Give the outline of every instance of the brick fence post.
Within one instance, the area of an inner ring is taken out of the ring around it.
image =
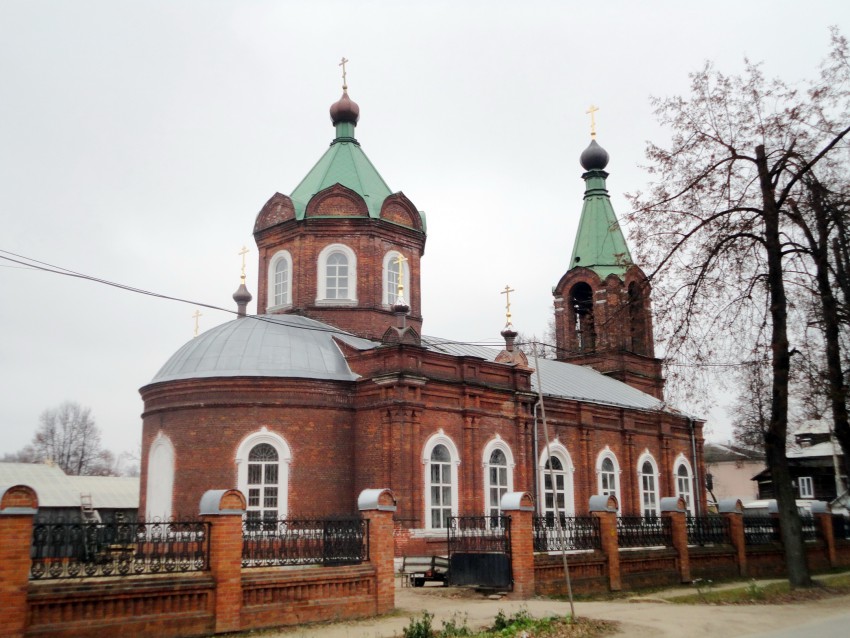
[[[688,545],[687,524],[686,518],[687,514],[686,503],[682,497],[662,497],[660,503],[662,517],[670,520],[672,546],[678,552],[680,581],[684,583],[691,582]]]
[[[613,591],[620,591],[622,587],[620,568],[618,535],[617,528],[618,502],[615,496],[595,495],[590,497],[589,506],[590,513],[599,520],[602,552],[606,555],[608,567],[609,589]]]
[[[30,552],[33,532],[33,521],[38,505],[37,495],[31,487],[23,485],[0,486],[0,636],[9,637],[22,637],[27,629],[28,607],[27,597],[31,564]]]
[[[533,527],[534,504],[533,497],[527,492],[511,492],[503,494],[500,505],[503,514],[510,516],[510,535],[511,567],[513,583],[512,591],[509,597],[516,599],[529,599],[535,595],[535,585]]]
[[[241,624],[240,616],[242,605],[242,569],[241,565],[243,540],[242,533],[242,519],[246,509],[246,501],[244,495],[237,489],[209,490],[202,496],[200,503],[201,520],[211,524],[209,541],[210,547],[210,570],[215,582],[215,633],[239,631]]]
[[[391,490],[387,489],[366,489],[361,492],[358,498],[358,508],[368,522],[369,544],[369,559],[376,571],[376,589],[375,614],[383,614],[391,611],[395,608],[394,595],[395,590],[394,573],[394,530],[393,515],[397,508],[397,502]]]
[[[824,543],[830,567],[837,567],[837,558],[834,531],[832,520],[832,514],[825,502],[821,501],[813,501],[811,505],[811,509],[820,537]]]
[[[724,518],[727,522],[731,544],[735,548],[737,557],[737,563],[740,576],[747,576],[747,560],[745,531],[743,521],[743,506],[741,500],[737,499],[721,499],[718,503],[718,511]]]

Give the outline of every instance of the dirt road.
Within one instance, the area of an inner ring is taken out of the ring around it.
[[[576,615],[618,621],[622,636],[638,638],[702,638],[709,635],[727,638],[757,634],[804,625],[811,621],[844,614],[850,627],[850,596],[789,605],[720,606],[671,604],[663,601],[665,592],[645,598],[608,602],[576,602]],[[376,619],[300,627],[263,634],[269,637],[293,638],[389,638],[401,635],[410,618],[419,616],[424,609],[435,615],[433,626],[439,629],[443,620],[454,618],[459,622],[465,619],[470,629],[490,625],[500,609],[509,615],[523,608],[536,617],[569,614],[569,603],[542,599],[524,601],[492,600],[480,595],[451,588],[427,587],[420,589],[396,589],[396,613]]]

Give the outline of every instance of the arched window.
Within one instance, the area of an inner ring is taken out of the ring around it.
[[[175,451],[172,443],[166,435],[159,433],[152,444],[149,451],[146,490],[146,510],[145,515],[147,520],[169,520],[172,515],[172,504],[175,458]]]
[[[658,474],[654,460],[650,454],[646,453],[639,459],[638,466],[638,470],[641,500],[641,516],[653,518],[659,516],[658,483]]]
[[[571,314],[573,318],[573,328],[575,332],[576,350],[581,353],[595,350],[594,303],[593,292],[589,284],[580,281],[570,291],[570,300]]]
[[[620,469],[616,457],[612,451],[607,447],[598,455],[596,467],[597,477],[597,493],[605,496],[614,495],[620,503]]]
[[[441,432],[429,438],[423,451],[423,462],[425,466],[425,515],[426,529],[447,529],[450,516],[456,515],[457,511],[458,488],[457,479],[457,468],[459,456],[455,444]]]
[[[556,501],[558,511],[562,517],[574,515],[573,470],[574,470],[569,453],[563,445],[557,442],[553,442],[549,445],[551,452],[551,459],[547,457],[546,449],[542,454],[538,468],[542,490],[542,497],[540,505],[540,513],[547,518],[550,522],[554,522]]]
[[[390,251],[384,256],[383,265],[383,272],[382,303],[387,306],[395,304],[397,297],[397,292],[399,277],[399,267],[398,258],[401,254],[397,251]],[[410,272],[407,262],[402,262],[403,280],[405,299],[409,301],[410,281]]]
[[[357,277],[357,266],[355,253],[348,247],[342,244],[333,244],[324,248],[319,255],[318,266],[318,280],[317,303],[330,304],[349,304],[357,301],[356,287]]]
[[[269,281],[269,308],[275,308],[285,307],[292,304],[292,262],[290,252],[283,250],[275,254],[270,262],[268,283]]]
[[[684,499],[686,503],[688,512],[692,515],[694,514],[693,489],[692,490],[693,482],[690,465],[684,455],[680,455],[675,464],[674,477],[674,481],[676,488],[675,495]]]
[[[287,516],[288,496],[288,478],[291,455],[289,447],[285,440],[278,435],[264,428],[260,432],[250,435],[243,440],[237,452],[237,486],[246,495],[247,503],[246,520],[259,524],[260,521],[274,521]]]
[[[484,478],[485,500],[485,514],[491,517],[498,517],[501,513],[501,499],[504,494],[513,490],[513,474],[514,460],[510,449],[504,441],[497,437],[486,446],[484,452]]]

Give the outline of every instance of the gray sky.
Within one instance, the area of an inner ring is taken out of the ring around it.
[[[608,183],[616,211],[626,213],[624,193],[645,187],[648,177],[640,168],[646,140],[663,141],[666,134],[654,123],[649,97],[687,93],[689,74],[710,59],[727,74],[741,71],[744,57],[763,62],[766,74],[792,80],[812,76],[828,47],[828,25],[837,25],[849,36],[850,2],[658,2],[329,2],[214,1],[157,2],[4,0],[0,5],[0,248],[80,272],[177,297],[229,307],[239,280],[241,245],[249,246],[248,286],[256,297],[256,252],[251,233],[255,214],[274,192],[290,193],[334,137],[327,109],[341,94],[339,59],[347,56],[350,94],[362,109],[357,138],[392,190],[404,192],[429,218],[421,285],[425,334],[467,341],[498,341],[504,318],[503,286],[511,284],[513,323],[521,332],[542,334],[552,310],[551,288],[566,270],[584,191],[578,157],[589,141],[588,105],[597,104],[598,141],[611,153]],[[91,407],[107,446],[117,453],[139,446],[142,403],[137,392],[193,333],[194,306],[146,297],[93,283],[16,267],[0,262],[0,452],[13,452],[30,441],[41,411],[69,399]],[[724,409],[715,409],[709,419],[711,438],[730,436]],[[224,313],[202,309],[202,331],[232,318]]]

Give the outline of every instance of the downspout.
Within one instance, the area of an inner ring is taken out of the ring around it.
[[[539,456],[538,425],[538,409],[540,406],[539,398],[533,409],[533,452],[532,467],[534,482],[534,495],[535,503],[539,506],[540,483],[540,478],[537,464],[539,460]]]
[[[690,427],[692,450],[692,458],[694,470],[694,491],[695,513],[698,517],[701,513],[701,499],[704,489],[700,479],[699,466],[697,457],[695,435],[695,424],[693,419],[689,417],[688,420]]]

